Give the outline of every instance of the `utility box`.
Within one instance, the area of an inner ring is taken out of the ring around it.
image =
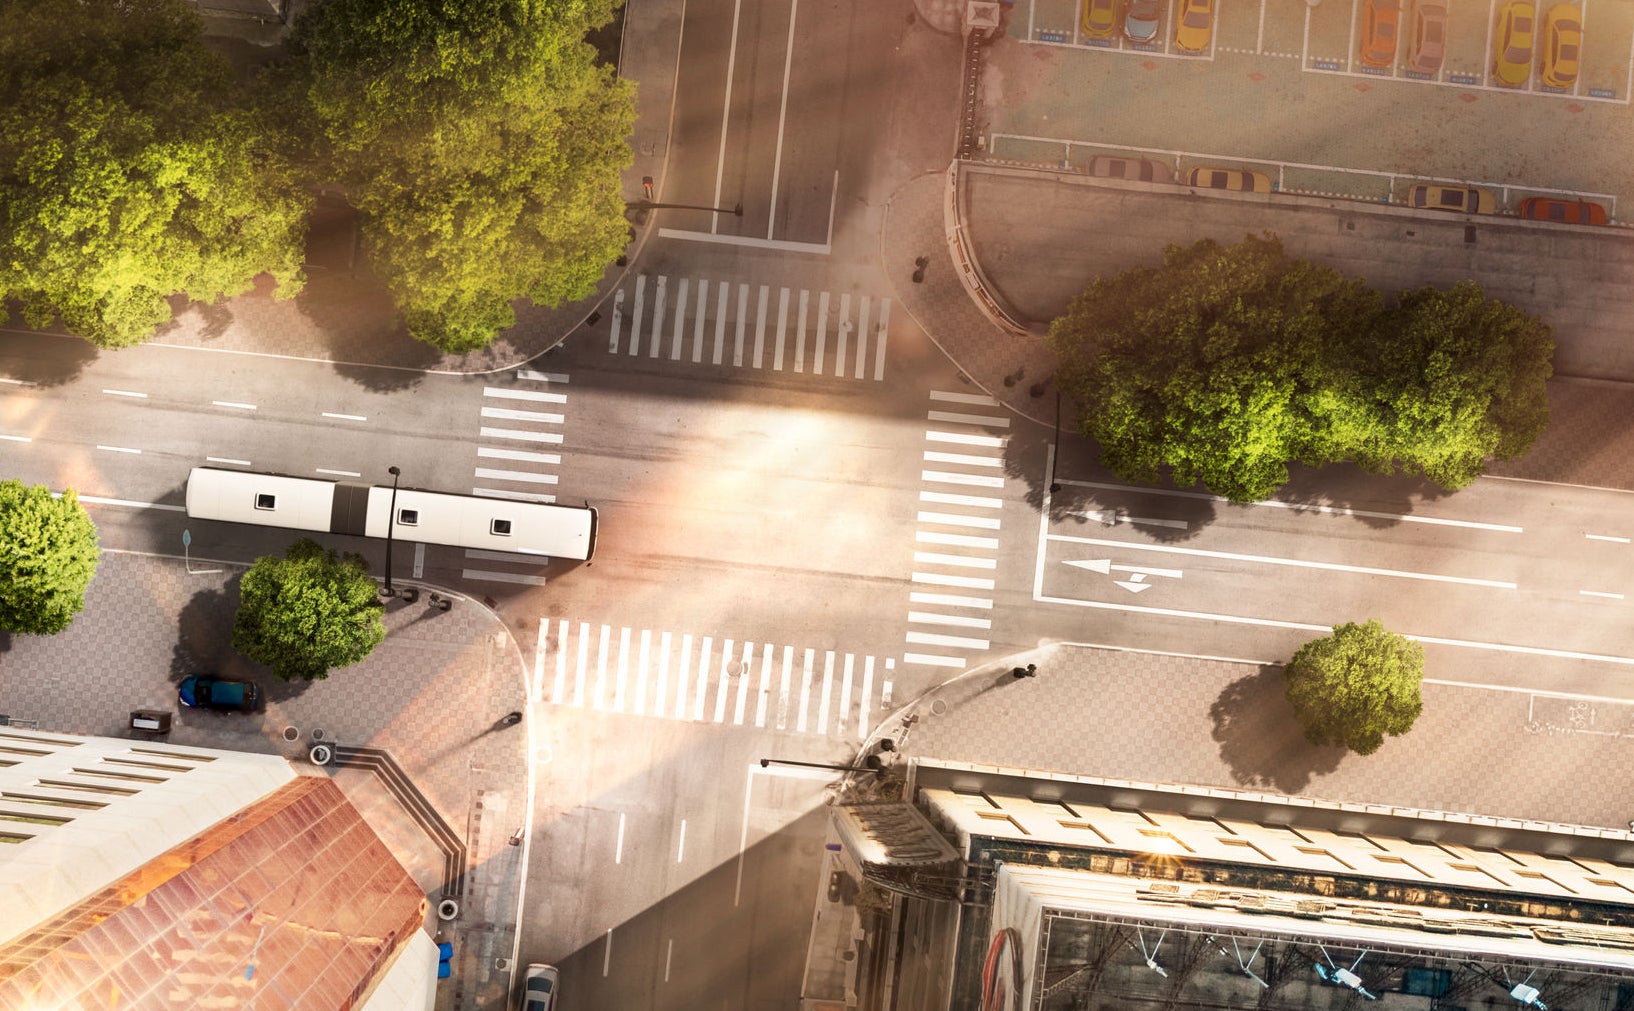
[[[129,728],[151,733],[168,734],[171,729],[172,713],[168,711],[146,710],[136,710],[130,712]]]

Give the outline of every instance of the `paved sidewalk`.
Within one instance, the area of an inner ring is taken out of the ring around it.
[[[1431,683],[1423,687],[1424,711],[1413,729],[1365,758],[1337,748],[1314,748],[1303,740],[1284,697],[1280,667],[1076,646],[1062,646],[1020,656],[933,692],[917,704],[922,719],[908,731],[904,753],[984,765],[1151,783],[1190,785],[1301,796],[1329,800],[1623,829],[1634,816],[1634,801],[1612,786],[1634,776],[1634,704],[1595,704]],[[1036,662],[1037,677],[1014,680],[1011,665]],[[933,713],[934,699],[944,700],[944,713]]]
[[[455,978],[441,985],[437,1007],[443,1011],[505,1008],[510,990],[510,973],[497,970],[493,959],[512,957],[524,849],[507,845],[510,834],[526,823],[529,725],[495,728],[506,712],[527,709],[521,655],[500,621],[474,602],[460,601],[447,613],[394,600],[386,608],[387,637],[368,659],[311,684],[287,685],[235,654],[229,643],[241,568],[194,561],[194,570],[219,569],[209,574],[190,574],[179,559],[105,551],[84,610],[62,634],[46,637],[0,635],[0,712],[56,732],[153,740],[127,727],[130,710],[147,708],[176,712],[168,743],[283,755],[305,774],[325,774],[306,759],[314,741],[386,750],[469,850],[461,915],[443,930],[455,946]],[[434,843],[370,772],[336,768],[333,777],[431,898],[434,909],[443,883],[443,858]],[[179,711],[175,683],[193,671],[255,679],[267,694],[264,714]],[[440,926],[433,911],[427,925],[436,934]]]

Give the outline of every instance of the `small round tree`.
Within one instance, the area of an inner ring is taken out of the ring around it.
[[[242,580],[232,640],[233,647],[247,658],[266,665],[281,679],[325,679],[331,669],[350,665],[364,659],[385,637],[383,610],[377,596],[377,586],[362,557],[354,554],[339,555],[304,537],[289,547],[283,556],[259,557]]]
[[[19,480],[0,481],[0,629],[29,634],[52,634],[62,631],[84,607],[84,594],[96,570],[99,557],[97,530],[71,488],[55,499],[45,485],[26,486]]]
[[[1361,625],[1350,623],[1334,626],[1332,635],[1306,642],[1283,669],[1288,684],[1286,694],[1309,741],[1317,745],[1342,745],[1362,755],[1373,754],[1381,745],[1385,735],[1398,736],[1407,733],[1422,710],[1420,690],[1423,674],[1424,652],[1421,645],[1386,629],[1376,619]]]

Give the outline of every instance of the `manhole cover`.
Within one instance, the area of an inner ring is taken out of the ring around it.
[[[314,729],[311,733],[311,737],[314,741],[318,741],[324,739],[324,731],[321,729]]]
[[[945,714],[948,707],[946,701],[942,699],[934,699],[930,705],[930,711],[932,715],[940,716]]]
[[[287,741],[293,742],[299,738],[300,732],[298,728],[292,727],[286,727],[283,731],[283,738]]]
[[[734,677],[739,676],[743,670],[743,665],[741,661],[734,660],[727,663],[727,675]]]

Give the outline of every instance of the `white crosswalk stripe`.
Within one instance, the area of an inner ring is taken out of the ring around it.
[[[878,677],[877,657],[849,652],[728,638],[718,639],[673,631],[541,618],[529,689],[530,696],[561,705],[687,721],[775,728],[780,731],[865,740],[881,715],[891,682]],[[893,669],[894,661],[887,658],[885,671]]]
[[[528,409],[536,405],[566,406],[569,375],[521,368],[484,387],[479,417],[506,425],[480,425],[476,461],[502,461],[506,466],[473,466],[473,496],[551,504],[556,496],[540,488],[557,485],[561,454],[543,450],[562,445],[566,413]],[[464,579],[522,585],[546,585],[542,572],[551,559],[517,554],[467,551],[467,559],[504,564],[503,568],[487,565],[462,570]]]
[[[923,626],[991,632],[993,599],[973,593],[928,592],[919,586],[992,593],[997,579],[968,573],[972,570],[997,571],[1003,498],[938,490],[947,485],[1002,491],[1007,433],[1009,419],[998,412],[998,403],[984,394],[932,390],[926,416],[925,442],[933,446],[959,447],[959,452],[928,447],[921,454],[927,469],[921,471],[920,504],[931,507],[916,512],[915,548],[934,546],[945,550],[915,550],[907,619],[906,644],[927,649],[903,653],[905,664],[952,668],[966,667],[968,653],[989,650],[991,642],[975,634],[957,635],[911,627]],[[989,537],[966,531],[987,531]]]
[[[641,274],[615,292],[608,349],[609,354],[718,365],[876,381],[883,381],[890,333],[891,299],[850,292],[818,292],[814,312],[811,290],[759,284],[712,279]],[[727,346],[728,326],[732,335],[729,356]],[[706,332],[714,336],[706,351]],[[670,287],[675,289],[671,308]]]

